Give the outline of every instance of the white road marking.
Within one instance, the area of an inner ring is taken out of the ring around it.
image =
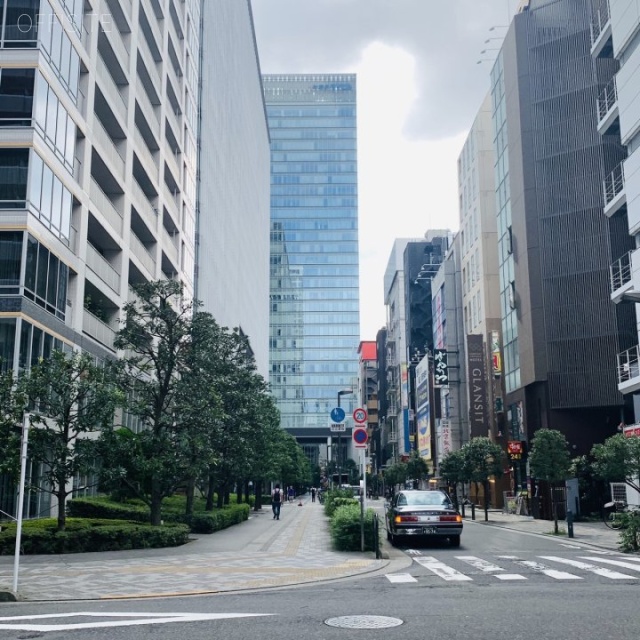
[[[391,583],[414,583],[418,580],[409,574],[387,574],[386,577]]]
[[[424,556],[414,558],[414,561],[446,581],[472,581],[472,578],[461,573],[436,559],[436,557]]]
[[[589,552],[592,553],[604,555],[615,555],[615,552],[611,551],[603,550],[590,549]]]
[[[638,579],[632,576],[614,571],[607,568],[598,567],[598,566],[574,560],[552,556],[539,556],[543,559],[565,564],[579,568],[610,579]],[[598,558],[599,562],[602,559]]]
[[[527,580],[527,578],[526,577],[519,574],[498,574],[500,575],[495,575],[496,578],[500,580],[508,581],[523,580]]]
[[[148,613],[113,613],[91,612],[77,612],[73,613],[49,614],[25,616],[0,617],[0,630],[15,630],[44,632],[112,627],[135,626],[150,624],[161,624],[181,622],[190,622],[237,618],[249,617],[270,616],[275,614],[237,613],[215,613],[211,614],[183,613],[164,613],[160,614]],[[101,622],[88,622],[69,624],[30,624],[25,621],[70,618],[78,617],[101,618],[125,618],[123,619]],[[4,624],[10,622],[14,624]]]
[[[469,564],[473,567],[485,573],[501,572],[505,570],[498,566],[480,558],[473,556],[456,556],[456,558],[465,562]]]
[[[422,555],[421,551],[419,550],[412,549],[408,549],[404,551],[409,555]]]
[[[561,546],[572,549],[582,549],[582,547],[578,545],[571,544],[565,543],[560,543]]]
[[[582,580],[582,578],[571,573],[551,569],[540,563],[534,561],[514,560],[515,563],[533,570],[534,572],[543,574],[558,580]]]
[[[581,557],[581,559],[597,561],[600,562],[629,569],[640,572],[640,566],[627,562],[605,558]]]

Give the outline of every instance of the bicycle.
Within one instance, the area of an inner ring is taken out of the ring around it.
[[[615,500],[605,504],[603,508],[603,520],[606,526],[612,529],[617,530],[623,529],[626,525],[627,519],[623,516],[631,511],[626,502]]]

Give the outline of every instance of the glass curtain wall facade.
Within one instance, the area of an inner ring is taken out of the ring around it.
[[[263,80],[271,143],[270,368],[271,388],[280,410],[282,427],[296,435],[298,430],[328,426],[330,410],[336,405],[338,391],[353,387],[358,374],[359,316],[359,277],[356,134],[356,79],[354,75],[319,75],[267,76]],[[348,415],[355,402],[356,395],[342,395],[341,403]]]

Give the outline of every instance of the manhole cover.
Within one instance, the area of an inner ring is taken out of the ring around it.
[[[325,624],[332,627],[355,629],[375,629],[395,627],[403,624],[402,620],[395,618],[382,616],[364,615],[356,615],[352,616],[344,616],[332,618],[325,620]]]

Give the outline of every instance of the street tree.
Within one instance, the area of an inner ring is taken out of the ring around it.
[[[464,445],[461,450],[464,461],[464,475],[468,481],[473,482],[476,489],[476,497],[478,484],[483,484],[485,520],[488,521],[489,487],[489,478],[502,476],[504,464],[503,463],[504,453],[501,447],[486,437],[475,437]]]
[[[468,479],[465,470],[465,460],[462,450],[458,449],[459,450],[451,451],[444,456],[440,463],[439,468],[440,475],[444,478],[448,485],[453,488],[453,498],[457,507],[459,502],[458,497],[458,485],[462,485],[463,495],[464,499],[464,484]]]
[[[121,460],[115,460],[115,467],[106,470],[110,479],[120,477],[133,492],[149,506],[151,525],[161,525],[161,509],[164,498],[170,496],[185,479],[190,460],[183,446],[185,431],[192,428],[187,418],[191,414],[184,407],[183,379],[188,376],[192,321],[195,303],[184,300],[182,284],[174,281],[159,281],[134,285],[137,299],[124,305],[125,321],[116,336],[115,347],[127,351],[128,357],[124,359],[120,385],[128,400],[126,411],[139,422],[139,432],[124,438],[125,442],[132,440],[133,445],[129,450],[123,447]],[[123,444],[121,435],[114,434],[116,442]],[[125,469],[136,472],[132,477]]]
[[[0,449],[4,453],[0,458],[0,474],[6,475],[10,479],[15,482],[18,476],[20,463],[21,427],[27,401],[26,396],[17,389],[17,383],[12,369],[3,370],[1,366],[4,363],[0,362]]]
[[[429,476],[429,466],[425,459],[416,451],[413,451],[406,464],[407,466],[407,476],[417,482],[426,481]]]
[[[558,523],[557,506],[553,490],[558,483],[563,482],[569,477],[571,461],[566,438],[561,432],[551,429],[540,429],[535,434],[531,443],[531,450],[529,456],[529,463],[532,476],[550,484],[551,488],[552,507],[554,520],[554,533],[558,535]]]
[[[64,532],[66,523],[66,500],[73,490],[72,481],[75,476],[92,475],[96,472],[95,438],[90,436],[112,427],[116,408],[122,404],[122,395],[117,388],[110,363],[97,364],[94,357],[87,353],[68,354],[55,350],[49,358],[41,360],[20,378],[19,387],[25,394],[33,410],[29,417],[34,428],[30,432],[28,453],[34,467],[42,470],[42,482],[38,488],[57,496],[58,510],[57,529]]]
[[[623,482],[640,494],[640,484],[638,478],[640,478],[640,437],[625,437],[622,433],[609,437],[603,444],[598,444],[593,447],[591,453],[594,459],[594,467],[598,475],[609,482]]]

